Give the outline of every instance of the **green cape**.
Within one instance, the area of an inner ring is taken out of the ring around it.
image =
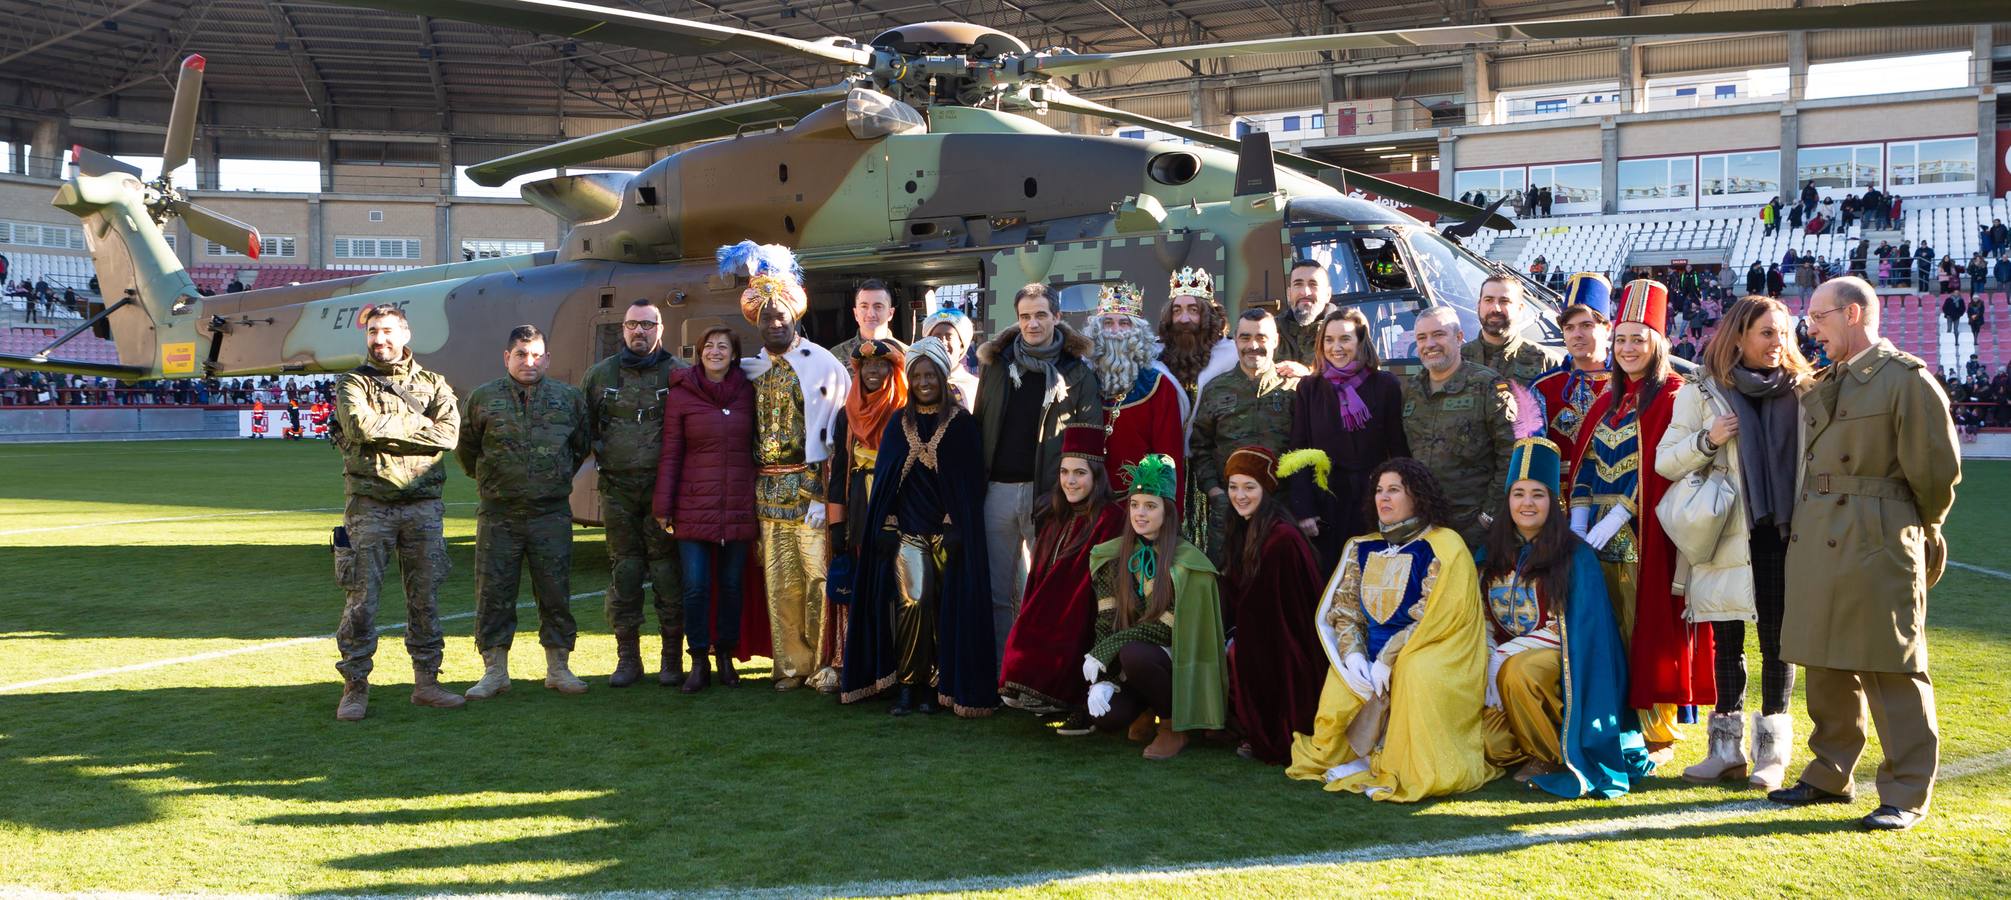
[[[1217,583],[1217,571],[1203,552],[1184,540],[1180,542],[1173,567],[1175,620],[1173,628],[1173,727],[1178,731],[1212,730],[1226,727],[1226,688],[1225,637]],[[1120,538],[1091,547],[1088,563],[1092,572],[1114,561]]]

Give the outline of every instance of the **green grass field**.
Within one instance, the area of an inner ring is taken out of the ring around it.
[[[1119,737],[1064,739],[1012,709],[986,720],[890,719],[878,705],[841,709],[830,697],[770,692],[764,661],[747,667],[744,686],[686,697],[651,682],[618,692],[603,685],[614,658],[597,595],[574,604],[583,631],[575,668],[595,685],[585,697],[560,697],[538,686],[543,663],[533,633],[518,637],[511,694],[458,711],[420,710],[403,699],[411,676],[397,632],[383,638],[370,719],[336,723],[333,632],[340,604],[325,543],[341,502],[338,459],[326,446],[271,442],[0,446],[0,891],[400,894],[452,892],[762,891],[781,896],[918,891],[1117,895],[1331,895],[1364,888],[1396,895],[1978,896],[2011,894],[2011,742],[2005,690],[2011,655],[2003,576],[1953,568],[1935,592],[1930,617],[1946,770],[1931,817],[1912,833],[1867,836],[1853,822],[1875,803],[1792,811],[1769,808],[1751,792],[1658,779],[1619,802],[1565,802],[1526,793],[1505,778],[1474,794],[1407,807],[1330,794],[1208,745],[1155,765]],[[1954,561],[2011,571],[2011,463],[1971,465],[1949,530]],[[447,489],[454,574],[441,595],[449,639],[444,680],[462,690],[480,674],[470,635],[474,489],[458,473]],[[601,533],[579,531],[573,592],[606,586]],[[1702,726],[1694,726],[1677,767],[1702,755]],[[20,684],[123,667],[128,670],[30,687]],[[158,666],[144,664],[251,647],[257,650]],[[390,601],[379,621],[402,622],[402,604]],[[1859,774],[1870,779],[1878,758],[1875,743]]]

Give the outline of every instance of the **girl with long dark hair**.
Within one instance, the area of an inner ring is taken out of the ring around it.
[[[1330,665],[1311,732],[1295,736],[1288,777],[1325,782],[1326,791],[1361,791],[1376,800],[1407,802],[1473,790],[1500,774],[1486,759],[1482,716],[1488,651],[1474,563],[1462,536],[1451,528],[1453,506],[1427,467],[1412,458],[1389,459],[1374,470],[1371,510],[1379,531],[1349,540],[1316,614],[1315,626]]]
[[[1312,623],[1321,581],[1314,551],[1277,497],[1280,480],[1307,466],[1319,482],[1326,482],[1328,461],[1318,450],[1295,451],[1282,459],[1263,446],[1246,446],[1233,451],[1224,463],[1225,485],[1231,513],[1224,540],[1223,606],[1230,639],[1228,654],[1230,691],[1245,740],[1238,754],[1272,765],[1289,763],[1292,734],[1311,729],[1325,664]]]
[[[1488,762],[1501,768],[1519,766],[1515,779],[1565,797],[1618,797],[1651,770],[1636,714],[1627,704],[1625,650],[1608,600],[1602,569],[1592,548],[1571,531],[1560,500],[1562,461],[1558,446],[1544,438],[1524,438],[1514,445],[1506,485],[1506,515],[1491,524],[1479,559],[1481,604],[1487,619],[1489,653],[1484,714]]]
[[[1036,512],[1037,535],[1022,608],[1007,639],[1001,670],[1001,692],[1003,703],[1041,715],[1068,714],[1058,733],[1067,736],[1087,735],[1095,729],[1084,705],[1088,686],[1080,675],[1081,659],[1091,649],[1097,607],[1089,572],[1089,550],[1096,545],[1117,538],[1124,525],[1124,512],[1115,501],[1103,464],[1104,434],[1101,426],[1083,424],[1064,427],[1056,488]]]

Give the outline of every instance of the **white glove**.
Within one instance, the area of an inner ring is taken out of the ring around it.
[[[1391,667],[1380,660],[1376,660],[1371,667],[1371,680],[1375,693],[1380,696],[1388,693],[1390,687]]]
[[[1112,707],[1112,703],[1117,687],[1114,682],[1097,682],[1090,687],[1087,699],[1087,709],[1092,717],[1100,718],[1108,715]]]
[[[1502,704],[1498,684],[1498,674],[1508,655],[1496,652],[1490,653],[1486,678],[1485,707],[1495,709],[1502,709]]]
[[[1369,699],[1373,693],[1369,664],[1362,653],[1350,653],[1344,659],[1338,672],[1348,687],[1364,700]]]
[[[1570,529],[1576,535],[1582,538],[1586,536],[1590,526],[1590,507],[1575,506],[1571,509],[1570,518]]]
[[[818,502],[810,503],[802,524],[813,529],[824,529],[827,524],[827,514],[825,504]]]
[[[1630,519],[1631,515],[1624,506],[1614,506],[1585,536],[1585,540],[1596,550],[1603,549]]]
[[[1093,685],[1098,681],[1105,668],[1104,664],[1091,654],[1085,654],[1082,671],[1085,681]]]

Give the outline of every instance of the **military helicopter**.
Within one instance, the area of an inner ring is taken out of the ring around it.
[[[1503,215],[1271,147],[1261,133],[1237,140],[1074,97],[1056,79],[1138,63],[1295,52],[1573,38],[1654,37],[1800,29],[1976,24],[2003,18],[1991,0],[1909,0],[1811,8],[1605,17],[1330,34],[1104,53],[1033,49],[1012,35],[970,23],[928,22],[887,30],[863,44],[841,39],[809,41],[660,15],[559,0],[334,0],[674,53],[783,51],[848,68],[834,84],[648,121],[479,164],[468,172],[480,184],[645,149],[695,143],[634,174],[570,174],[524,185],[522,196],[569,226],[558,250],[203,297],[164,241],[161,224],[179,215],[197,235],[256,257],[257,231],[187,202],[165,174],[189,154],[204,61],[192,56],[181,69],[159,178],[80,146],[53,204],[80,217],[107,302],[81,327],[32,357],[0,357],[0,366],[141,379],[346,370],[365,362],[359,315],[372,306],[397,305],[410,317],[417,356],[465,390],[496,375],[499,343],[511,325],[535,323],[549,334],[554,376],[573,380],[617,345],[623,307],[641,297],[663,308],[666,344],[689,357],[694,337],[716,322],[739,326],[738,285],[715,274],[714,248],[747,238],[796,248],[809,275],[812,338],[835,339],[852,281],[870,275],[913,286],[978,283],[977,319],[1009,322],[1008,299],[1021,284],[1044,281],[1063,289],[1064,303],[1116,280],[1146,285],[1152,306],[1167,299],[1152,289],[1183,266],[1209,268],[1228,311],[1279,300],[1290,259],[1310,257],[1328,264],[1337,302],[1368,305],[1392,359],[1410,355],[1396,343],[1419,308],[1450,303],[1470,323],[1480,280],[1505,270],[1403,213],[1349,194],[1364,191],[1477,227],[1512,228]],[[1063,134],[1038,121],[1047,112],[1077,113],[1146,126],[1192,143]],[[82,364],[49,356],[87,327],[117,343],[118,364]],[[1555,340],[1548,321],[1536,321],[1535,337]]]

